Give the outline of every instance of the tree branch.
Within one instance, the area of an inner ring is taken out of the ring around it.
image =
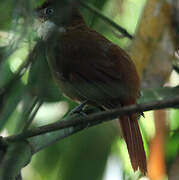
[[[87,9],[99,17],[104,21],[111,25],[113,27],[120,32],[123,36],[128,38],[132,40],[134,37],[130,34],[128,33],[126,29],[125,29],[119,25],[103,14],[101,12],[91,5],[87,3],[82,1],[83,0],[78,0],[81,6]]]
[[[139,112],[140,113],[146,111],[176,107],[179,103],[179,96],[178,96],[174,98],[173,98],[156,101],[143,104],[140,104],[128,106],[121,108],[111,110],[103,112],[95,113],[91,115],[81,117],[71,116],[66,119],[67,120],[62,120],[58,122],[47,125],[32,129],[22,133],[15,135],[9,136],[4,138],[5,141],[14,141],[21,140],[32,137],[40,135],[45,133],[54,131],[71,127],[75,127],[79,125],[83,125],[83,127],[86,123],[86,127],[92,126],[104,122],[111,120],[120,116],[127,115],[133,113]]]
[[[2,159],[2,160],[0,164],[0,180],[14,180],[16,176],[17,177],[20,172],[22,168],[23,167],[27,165],[30,162],[32,153],[31,151],[31,147],[29,146],[28,142],[24,141],[20,141],[18,142],[8,144],[5,154]]]

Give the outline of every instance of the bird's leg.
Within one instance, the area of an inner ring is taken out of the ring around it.
[[[88,102],[88,100],[85,101],[70,111],[72,112],[68,113],[71,115],[75,113],[79,113],[83,115],[86,115],[84,111],[83,113],[84,106],[85,107]]]

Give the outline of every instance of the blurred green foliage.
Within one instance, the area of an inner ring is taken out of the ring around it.
[[[6,0],[0,1],[0,9],[1,13],[0,20],[0,39],[1,37],[1,32],[14,32],[13,36],[10,39],[8,47],[0,46],[0,95],[1,99],[0,106],[0,128],[2,132],[10,134],[16,133],[21,131],[26,120],[24,116],[35,96],[47,103],[52,104],[55,102],[64,101],[68,103],[70,111],[76,104],[62,95],[56,84],[54,82],[44,55],[43,42],[38,41],[36,45],[29,40],[29,32],[32,28],[32,24],[29,24],[29,12],[33,13],[33,8],[39,5],[41,1],[37,1],[33,0],[28,2],[21,0],[16,1]],[[23,176],[24,180],[45,180],[49,179],[56,180],[102,180],[104,177],[104,173],[108,159],[113,154],[118,155],[126,164],[120,169],[126,178],[137,179],[133,174],[127,153],[127,149],[122,139],[118,136],[120,131],[114,122],[110,122],[83,131],[53,145],[34,156],[31,164],[23,170]],[[144,0],[128,0],[123,1],[125,9],[118,13],[114,20],[126,27],[129,32],[134,32],[141,12],[144,5]],[[178,154],[179,146],[178,140],[179,136],[179,110],[174,110],[170,112],[171,128],[171,132],[168,137],[166,145],[166,161],[168,170]],[[89,25],[104,34],[110,39],[119,44],[125,46],[126,40],[122,40],[114,36],[106,25],[104,25],[100,19],[87,10],[83,9],[82,11],[85,18]],[[163,88],[147,90],[143,92],[143,96],[139,100],[139,102],[145,102],[178,96],[179,92],[178,87],[174,88]],[[32,64],[27,69],[24,75],[19,79],[14,82],[13,78],[16,72],[11,68],[14,62],[17,71],[19,66],[17,62],[18,57],[22,64],[26,58],[32,59]],[[116,1],[104,0],[85,0],[96,7],[104,13],[109,12],[110,3],[116,3]],[[148,119],[142,120],[142,129],[145,140],[145,144],[147,145],[151,135],[146,128],[153,125],[152,116]],[[23,58],[14,53],[18,50],[23,47],[24,43],[28,44],[30,48],[24,47],[28,50],[33,49],[32,53],[27,55],[22,51]],[[131,13],[136,15],[131,17]],[[16,36],[25,38],[16,38]],[[124,6],[121,2],[119,5]],[[63,109],[58,110],[63,112]],[[38,115],[36,121],[37,123]]]
[[[65,139],[57,144],[38,154],[34,159],[32,163],[35,171],[41,173],[41,178],[45,180],[48,179],[64,179],[68,180],[73,179],[84,179],[89,180],[93,179],[95,180],[102,179],[105,166],[106,162],[111,150],[111,146],[116,136],[115,128],[111,126],[110,122],[105,124],[86,130],[66,139]],[[55,172],[55,177],[53,176]]]
[[[60,100],[61,95],[60,91],[54,81],[51,75],[47,62],[45,58],[45,49],[42,49],[42,47],[44,47],[43,43],[45,42],[41,41],[33,48],[33,50],[29,56],[28,58],[32,60],[33,62],[30,68],[28,82],[28,86],[29,92],[33,95],[31,96],[36,96],[40,99],[46,102],[51,102]]]

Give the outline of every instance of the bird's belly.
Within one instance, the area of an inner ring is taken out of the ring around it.
[[[78,79],[64,78],[66,77],[59,73],[57,73],[55,77],[57,84],[60,88],[63,93],[68,97],[77,102],[83,102],[88,99],[89,104],[94,105],[110,107],[116,107],[127,102],[131,100],[131,98],[134,99],[129,95],[131,94],[126,94],[126,88],[125,84],[122,84],[117,82],[112,84],[113,85],[106,83],[107,84],[93,83],[88,83]]]
[[[64,95],[68,97],[77,102],[83,102],[83,101],[87,100],[87,99],[81,96],[78,91],[74,88],[73,84],[65,80],[56,79],[58,85],[60,89],[63,93]]]

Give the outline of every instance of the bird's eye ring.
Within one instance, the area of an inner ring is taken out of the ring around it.
[[[54,11],[53,8],[45,8],[44,11],[45,15],[49,15],[53,14]]]

